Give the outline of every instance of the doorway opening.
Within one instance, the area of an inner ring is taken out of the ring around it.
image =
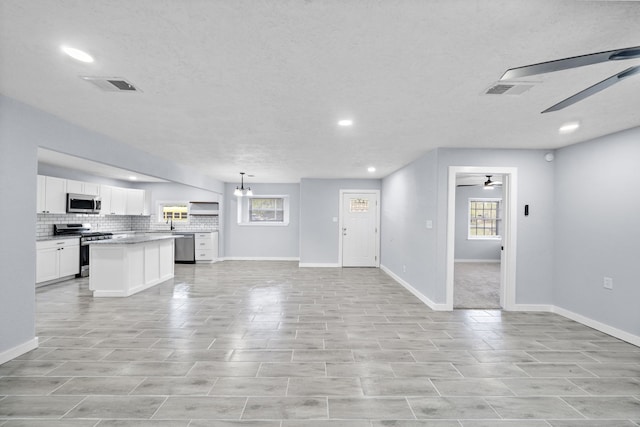
[[[446,302],[447,309],[512,309],[515,304],[515,280],[516,228],[515,213],[517,209],[516,196],[517,169],[509,167],[459,167],[451,166],[449,170],[448,195]]]
[[[340,190],[339,245],[339,258],[341,267],[379,267],[380,263],[379,251],[380,206],[379,202],[380,196],[379,190]]]

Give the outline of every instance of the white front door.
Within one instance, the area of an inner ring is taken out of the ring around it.
[[[355,193],[343,192],[342,197],[342,227],[341,231],[342,245],[342,267],[378,267],[378,206],[379,192],[363,192]]]

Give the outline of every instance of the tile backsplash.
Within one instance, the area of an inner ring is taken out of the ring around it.
[[[150,216],[109,215],[99,216],[95,215],[73,214],[37,214],[37,222],[36,237],[39,239],[54,236],[53,224],[90,223],[93,231],[109,232],[122,231],[144,231],[150,229]]]
[[[154,216],[103,215],[69,214],[37,214],[36,238],[41,239],[53,236],[53,224],[90,223],[93,231],[109,232],[128,231],[169,230],[169,224],[161,223],[157,223]],[[214,230],[218,229],[219,223],[219,216],[190,216],[187,223],[174,223],[175,230],[180,231],[197,231]]]
[[[173,225],[176,231],[196,231],[217,230],[219,227],[219,217],[211,215],[198,215],[196,216],[189,216],[188,222],[174,222]],[[163,222],[156,222],[156,215],[150,215],[150,230],[169,230],[170,224]]]

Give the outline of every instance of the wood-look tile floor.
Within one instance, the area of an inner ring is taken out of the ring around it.
[[[77,279],[37,290],[37,332],[41,347],[0,366],[0,427],[29,426],[122,426],[351,427],[620,426],[640,426],[640,348],[553,314],[470,310],[435,313],[378,269],[299,269],[296,262],[226,262],[209,265],[176,265],[176,278],[136,295],[121,299],[95,299],[90,296],[87,279]]]

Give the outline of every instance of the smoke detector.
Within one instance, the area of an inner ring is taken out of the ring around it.
[[[102,77],[84,76],[80,76],[80,78],[96,86],[104,91],[111,92],[142,92],[137,88],[130,82],[123,78],[117,77]]]

